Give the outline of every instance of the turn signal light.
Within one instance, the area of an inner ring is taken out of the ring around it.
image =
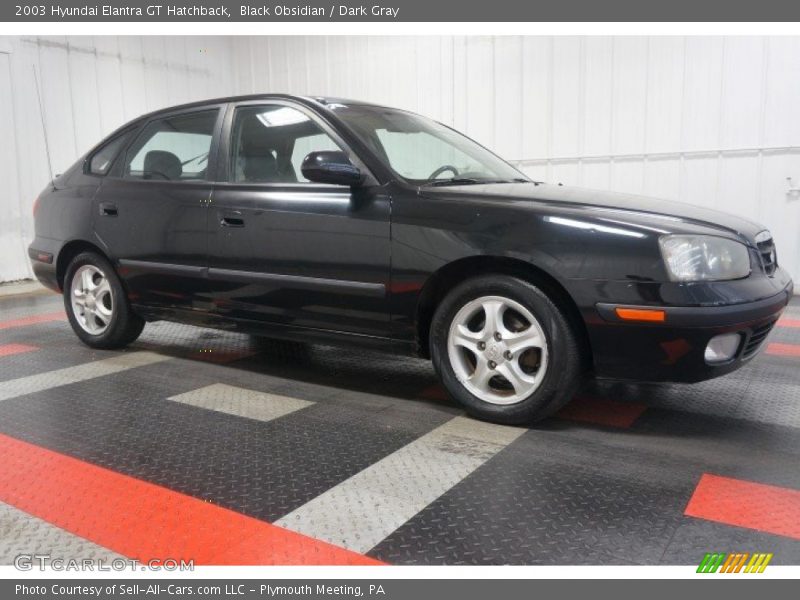
[[[622,308],[617,307],[615,310],[616,316],[623,320],[630,321],[657,322],[665,322],[666,318],[666,313],[664,310],[652,309],[644,309]]]

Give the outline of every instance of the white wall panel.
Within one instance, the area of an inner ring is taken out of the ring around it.
[[[112,131],[126,122],[123,94],[121,82],[121,63],[118,39],[112,36],[95,36],[90,44],[95,50],[95,78],[97,82],[97,88],[98,122],[102,132]]]
[[[96,58],[95,54],[81,45],[80,38],[67,38],[70,50],[67,54],[70,97],[67,104],[70,106],[75,145],[78,152],[82,152],[96,144],[103,134],[99,112],[99,94],[95,68]]]
[[[144,61],[142,39],[133,37],[119,37],[120,73],[120,83],[122,91],[124,114],[126,121],[144,112],[151,110],[147,100],[148,92],[146,85],[146,71]],[[158,91],[150,90],[149,95],[158,94]]]
[[[12,46],[12,52],[9,57],[11,74],[8,90],[13,102],[13,120],[9,123],[10,131],[16,138],[16,168],[0,161],[0,175],[5,182],[16,182],[19,197],[0,196],[0,209],[19,203],[22,217],[19,230],[0,218],[0,231],[11,236],[23,245],[33,237],[33,222],[30,210],[36,196],[50,179],[42,121],[34,75],[34,67],[38,68],[39,53],[37,46],[30,45]],[[17,278],[28,274],[29,267],[26,261],[9,263],[0,273],[0,281]]]
[[[685,43],[685,69],[682,89],[683,105],[683,115],[681,131],[682,142],[678,150],[705,150],[718,148],[719,135],[722,81],[724,72],[723,57],[726,40],[721,37],[688,37]]]
[[[745,37],[734,37],[725,39],[721,94],[720,135],[718,149],[760,147],[762,140],[764,109],[764,81],[769,68],[765,63],[766,56],[764,50],[765,42],[763,38]]]
[[[66,38],[53,38],[46,41],[42,39],[39,48],[39,66],[37,70],[38,84],[49,148],[54,172],[59,173],[63,172],[80,152],[77,144],[72,97],[72,85],[81,85],[81,82],[72,81],[69,66],[69,53],[60,48],[66,44]]]
[[[314,95],[319,94],[320,82],[326,82],[329,69],[327,65],[326,39],[320,36],[316,37],[306,38],[307,47],[306,52],[306,57],[316,57],[316,59],[309,59],[307,62],[307,69],[309,94]]]
[[[553,40],[549,38],[535,37],[527,37],[522,39],[522,71],[519,76],[523,83],[522,90],[523,97],[521,111],[518,116],[520,125],[518,129],[522,136],[521,144],[522,154],[512,158],[552,156],[550,141],[552,136],[551,128],[552,120]],[[463,93],[456,86],[454,92],[457,96]]]
[[[466,118],[465,127],[476,140],[484,145],[495,146],[494,61],[494,47],[492,38],[484,37],[468,37],[466,43],[466,88],[464,92],[466,103]]]
[[[0,227],[0,272],[12,272],[28,258],[20,232],[23,228],[24,214],[27,207],[22,198],[17,177],[11,177],[3,184],[3,215]],[[12,73],[9,54],[0,53],[0,129],[3,133],[3,142],[0,146],[0,165],[12,173],[18,168],[19,154],[14,124],[15,116],[15,109],[12,94]]]
[[[157,37],[140,38],[141,47],[142,69],[144,80],[143,90],[147,109],[152,110],[159,106],[166,106],[170,105],[169,80],[173,75],[164,68],[166,51],[164,38]]]
[[[543,178],[550,181],[560,183],[578,180],[580,171],[579,164],[574,162],[560,161],[556,161],[551,164],[550,174]]]
[[[522,136],[520,130],[519,116],[523,112],[522,80],[520,76],[522,65],[522,40],[517,37],[501,37],[494,40],[493,85],[493,98],[494,104],[492,117],[495,139],[494,150],[503,156],[522,156]]]
[[[613,119],[614,61],[614,39],[607,37],[590,37],[585,40],[584,92],[583,113],[583,153],[587,156],[605,156],[612,153],[611,147]]]
[[[647,116],[648,52],[649,42],[647,38],[627,37],[614,40],[613,74],[614,84],[613,92],[612,139],[612,153],[617,154],[632,154],[644,152],[646,134],[645,125]]]
[[[104,136],[125,122],[148,111],[187,101],[231,94],[233,90],[233,45],[228,38],[154,37],[3,37],[0,46],[0,131],[4,140],[0,147],[0,179],[5,193],[0,196],[0,282],[31,277],[27,246],[33,237],[32,203],[50,179],[50,161],[53,174],[61,173]]]
[[[643,160],[623,158],[613,162],[611,169],[611,180],[609,188],[621,192],[636,194],[641,194],[643,190],[644,164]]]
[[[669,152],[681,147],[681,138],[683,86],[685,55],[684,57],[684,39],[680,37],[667,36],[650,38],[648,42],[648,55],[646,96],[645,149],[647,153]]]
[[[650,196],[672,198],[676,199],[682,197],[681,190],[681,174],[682,162],[680,158],[666,156],[668,157],[656,157],[648,159],[644,168],[642,193]]]
[[[466,126],[467,101],[466,94],[466,83],[467,79],[466,75],[468,67],[466,57],[466,48],[467,42],[465,37],[457,37],[452,40],[453,46],[453,75],[452,79],[454,92],[453,101],[453,119],[451,125],[460,130],[465,132]]]
[[[611,169],[608,162],[603,159],[587,159],[582,162],[582,176],[580,180],[581,184],[587,188],[604,190],[610,189],[611,177]],[[541,178],[546,180],[546,177]]]
[[[716,155],[705,154],[701,155],[694,155],[686,157],[683,162],[683,172],[684,186],[682,192],[682,199],[687,202],[717,208],[717,189],[719,181],[719,160]]]
[[[44,114],[54,171],[58,173],[104,134],[145,111],[190,100],[234,93],[283,92],[357,98],[418,111],[456,127],[515,163],[533,178],[665,197],[723,209],[765,222],[774,232],[783,264],[800,280],[800,201],[789,201],[787,176],[800,186],[800,37],[356,37],[334,36],[284,37],[101,37],[2,38],[6,76],[10,86],[0,95],[3,130],[13,125],[13,157],[0,163],[1,175],[15,192],[0,199],[5,215],[20,215],[0,222],[0,235],[9,248],[23,248],[32,234],[29,206],[48,178],[42,121],[33,78],[34,67],[41,78]],[[24,254],[0,259],[0,281],[30,275]]]
[[[782,261],[800,282],[800,245],[796,239],[800,201],[789,201],[787,176],[800,185],[800,111],[795,109],[800,93],[800,37],[480,37],[356,38],[308,38],[305,49],[287,52],[285,38],[235,38],[233,44],[236,57],[253,56],[253,48],[278,58],[283,68],[298,72],[296,77],[266,76],[258,65],[238,66],[234,86],[239,90],[303,92],[309,86],[319,94],[359,98],[415,110],[458,128],[520,166],[532,178],[658,196],[726,210],[759,220],[774,231]],[[311,83],[303,84],[304,72]]]
[[[552,97],[551,112],[551,138],[550,151],[557,157],[571,157],[580,155],[580,117],[582,104],[581,91],[581,73],[582,39],[573,37],[561,37],[554,40],[553,51]]]
[[[800,134],[800,113],[797,109],[798,99],[800,99],[800,37],[777,37],[766,39],[767,52],[765,86],[764,133],[763,144],[769,147],[776,147],[797,145]]]
[[[718,187],[715,202],[715,208],[740,215],[753,217],[760,212],[759,206],[759,189],[760,171],[763,161],[759,159],[757,153],[748,152],[726,156],[720,160]]]
[[[800,229],[800,200],[786,202],[786,185],[785,178],[787,173],[800,173],[800,152],[795,151],[791,153],[775,152],[765,152],[761,158],[758,201],[758,211],[753,215],[758,221],[768,223],[778,244],[779,262],[792,268],[795,282],[800,279],[797,266],[800,262],[800,237],[797,233]],[[795,187],[800,176],[794,175]]]

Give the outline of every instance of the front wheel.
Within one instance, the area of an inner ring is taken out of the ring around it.
[[[76,256],[68,266],[64,282],[64,302],[69,321],[75,334],[88,346],[101,349],[114,349],[126,346],[138,338],[144,326],[144,320],[132,312],[123,287],[111,264],[103,257],[93,252],[85,252]]]
[[[570,400],[582,382],[583,374],[579,345],[574,332],[562,313],[542,290],[528,282],[512,276],[492,275],[467,280],[455,288],[439,305],[433,319],[430,341],[433,363],[444,385],[452,396],[462,404],[468,413],[478,418],[504,424],[524,424],[543,419],[556,411]]]

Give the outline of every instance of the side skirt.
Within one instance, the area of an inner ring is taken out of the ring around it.
[[[155,307],[133,304],[132,309],[148,322],[161,320],[230,331],[297,342],[324,344],[362,348],[407,356],[419,357],[415,342],[398,340],[385,337],[371,336],[339,331],[299,327],[289,325],[223,317],[199,310],[195,310]]]

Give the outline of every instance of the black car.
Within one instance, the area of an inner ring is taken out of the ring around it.
[[[356,344],[431,358],[447,390],[474,416],[502,423],[529,422],[551,414],[569,400],[586,375],[644,381],[697,381],[728,373],[755,356],[793,293],[792,279],[779,267],[771,235],[762,226],[740,218],[674,202],[552,185],[532,180],[484,148],[450,128],[410,112],[348,100],[260,94],[191,104],[148,114],[119,129],[48,186],[35,203],[36,237],[29,251],[38,280],[63,294],[70,323],[80,339],[95,348],[119,348],[136,340],[146,321],[164,319],[297,340]]]

